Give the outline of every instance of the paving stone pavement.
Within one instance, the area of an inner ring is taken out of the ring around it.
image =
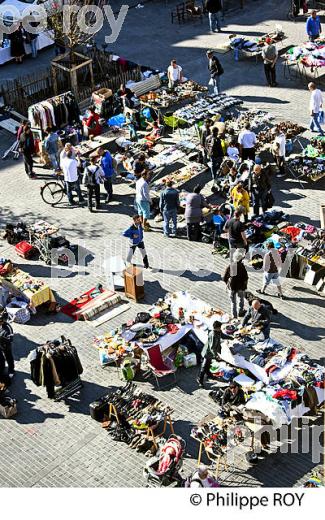
[[[225,310],[229,310],[229,303],[221,277],[227,260],[210,254],[211,246],[203,244],[192,244],[180,238],[172,240],[163,239],[159,225],[156,231],[145,236],[152,267],[164,271],[145,273],[146,299],[141,303],[132,305],[127,313],[96,329],[86,323],[75,323],[62,313],[54,316],[40,313],[24,326],[15,325],[14,351],[18,370],[11,390],[18,400],[19,413],[15,419],[0,421],[0,486],[5,487],[86,487],[143,486],[142,469],[147,459],[124,445],[113,441],[89,416],[89,403],[121,383],[114,368],[100,368],[97,351],[92,346],[93,337],[125,321],[147,307],[170,290],[189,290],[195,295]],[[51,278],[51,268],[39,262],[25,261],[15,255],[12,247],[0,240],[0,256],[8,256],[30,273],[48,281],[55,291],[59,302],[64,303],[98,283],[106,283],[102,266],[104,258],[113,254],[126,252],[127,244],[120,234],[128,225],[132,213],[133,191],[125,184],[115,184],[115,200],[103,212],[90,214],[85,208],[48,207],[41,200],[39,192],[42,180],[27,181],[21,161],[0,162],[0,225],[20,218],[27,221],[43,218],[58,225],[72,243],[80,242],[94,257],[86,267],[84,275],[73,272],[68,278]],[[133,60],[162,67],[174,53],[190,77],[205,82],[206,66],[203,50],[213,45],[212,38],[224,38],[224,35],[209,36],[203,25],[171,26],[162,5],[156,3],[131,12],[115,49]],[[289,300],[281,302],[269,297],[280,312],[272,327],[272,335],[281,341],[304,350],[314,359],[324,363],[324,299],[303,282],[286,278],[284,288]],[[27,355],[36,345],[63,334],[69,337],[78,348],[84,369],[82,392],[64,403],[55,403],[48,399],[43,388],[36,387],[30,379]],[[298,83],[281,82],[281,87],[271,91],[263,86],[264,78],[261,64],[234,61],[229,53],[220,57],[225,65],[225,87],[228,93],[239,95],[249,104],[268,109],[279,118],[289,118],[306,125],[308,94]],[[318,464],[309,453],[291,454],[272,453],[255,467],[249,467],[242,456],[238,456],[229,471],[221,473],[224,486],[297,486]],[[158,392],[159,397],[175,409],[173,416],[175,432],[187,440],[187,455],[184,466],[186,473],[194,469],[198,446],[189,437],[191,426],[214,408],[206,390],[199,390],[195,381],[197,368],[178,371],[176,388]],[[291,178],[273,180],[277,207],[285,208],[295,222],[302,220],[317,225],[319,221],[319,203],[324,200],[322,185],[301,187]],[[291,42],[303,40],[303,26],[282,21],[284,9],[278,0],[263,3],[263,10],[253,1],[249,12],[237,13],[226,21],[229,32],[261,33],[274,27],[277,10]],[[154,14],[154,8],[166,15],[154,36],[144,21]],[[261,284],[261,273],[250,273],[249,287],[254,292]],[[0,130],[0,150],[4,150],[10,142],[10,135]],[[140,26],[144,34],[131,47],[129,38]],[[140,383],[147,390],[156,393],[150,383]],[[322,416],[318,416],[316,424],[321,424]]]

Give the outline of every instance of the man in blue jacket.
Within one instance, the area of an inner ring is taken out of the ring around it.
[[[142,224],[140,215],[133,215],[133,223],[128,229],[123,232],[123,236],[129,238],[129,242],[130,248],[126,259],[128,263],[131,263],[134,254],[137,247],[139,249],[142,257],[143,261],[144,268],[149,269],[149,264],[147,255],[144,243],[144,237]]]
[[[109,151],[105,150],[100,147],[97,151],[98,155],[101,159],[100,164],[103,171],[104,175],[103,179],[104,187],[107,193],[107,196],[104,202],[109,203],[113,198],[113,191],[112,180],[114,172],[113,159]]]
[[[313,10],[310,17],[307,19],[306,26],[306,31],[308,35],[310,41],[314,42],[315,39],[319,38],[320,35],[322,31],[321,30],[321,25],[319,16],[317,16],[317,11]]]
[[[179,204],[179,193],[173,186],[173,181],[169,179],[166,183],[166,188],[162,192],[160,196],[160,210],[163,216],[164,221],[163,228],[164,232],[164,236],[168,237],[171,235],[176,235],[177,229],[177,211]],[[172,232],[169,225],[171,219],[173,226]]]

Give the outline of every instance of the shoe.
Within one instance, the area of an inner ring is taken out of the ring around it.
[[[88,208],[89,212],[93,212],[93,208],[89,207]]]
[[[200,388],[204,388],[204,383],[198,379],[196,380]]]
[[[15,372],[11,372],[8,374],[9,378],[13,378],[15,374],[13,373]]]
[[[74,201],[69,202],[70,207],[71,206],[75,206],[76,204],[77,203],[73,200]]]
[[[218,31],[216,32],[221,33],[222,31],[222,29],[218,29]]]
[[[265,291],[263,291],[259,289],[258,288],[256,292],[259,294],[265,295],[266,294]]]
[[[170,236],[169,234],[164,233],[163,236],[167,238],[171,237]]]
[[[240,310],[238,314],[239,317],[244,317],[246,313],[246,311],[244,310]]]
[[[286,299],[284,295],[280,295],[279,293],[278,297],[282,300],[285,300]]]
[[[272,85],[272,87],[277,87],[278,85],[277,81],[276,83],[275,81]]]
[[[101,205],[97,205],[99,206],[96,206],[96,210],[100,210],[101,209]]]

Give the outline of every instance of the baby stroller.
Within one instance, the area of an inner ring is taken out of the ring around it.
[[[149,460],[144,468],[143,473],[144,477],[147,481],[147,487],[167,487],[173,484],[179,484],[183,481],[179,473],[179,472],[183,464],[183,458],[185,453],[186,443],[181,437],[174,435],[170,435],[168,439],[158,450],[157,454]]]

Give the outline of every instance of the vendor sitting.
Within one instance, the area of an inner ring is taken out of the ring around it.
[[[249,324],[253,327],[260,328],[264,336],[264,339],[268,339],[270,335],[270,323],[271,319],[269,311],[266,306],[267,305],[262,304],[258,299],[253,300],[249,309],[244,317],[242,324],[243,328],[244,327]]]
[[[130,108],[134,108],[134,103],[133,99],[135,96],[134,92],[129,88],[126,87],[125,84],[121,84],[119,89],[117,93],[118,97],[120,98],[122,102],[124,107]]]
[[[222,407],[227,406],[238,406],[244,404],[245,404],[245,398],[244,393],[241,387],[235,382],[231,382],[229,386],[225,391],[222,400]]]
[[[147,129],[151,128],[151,132],[145,136],[146,141],[149,146],[153,146],[158,139],[160,138],[161,134],[161,129],[157,120],[156,122],[150,123],[149,121]]]
[[[213,477],[209,475],[209,472],[208,467],[203,464],[200,464],[198,470],[194,472],[190,478],[189,488],[198,488],[202,487],[203,488],[207,488],[220,487],[220,486],[217,480]]]
[[[102,127],[99,123],[100,118],[99,114],[96,113],[95,108],[96,107],[92,106],[88,110],[90,114],[88,118],[84,118],[82,122],[83,124],[84,135],[89,137],[90,136],[96,136],[101,134],[102,132]]]

